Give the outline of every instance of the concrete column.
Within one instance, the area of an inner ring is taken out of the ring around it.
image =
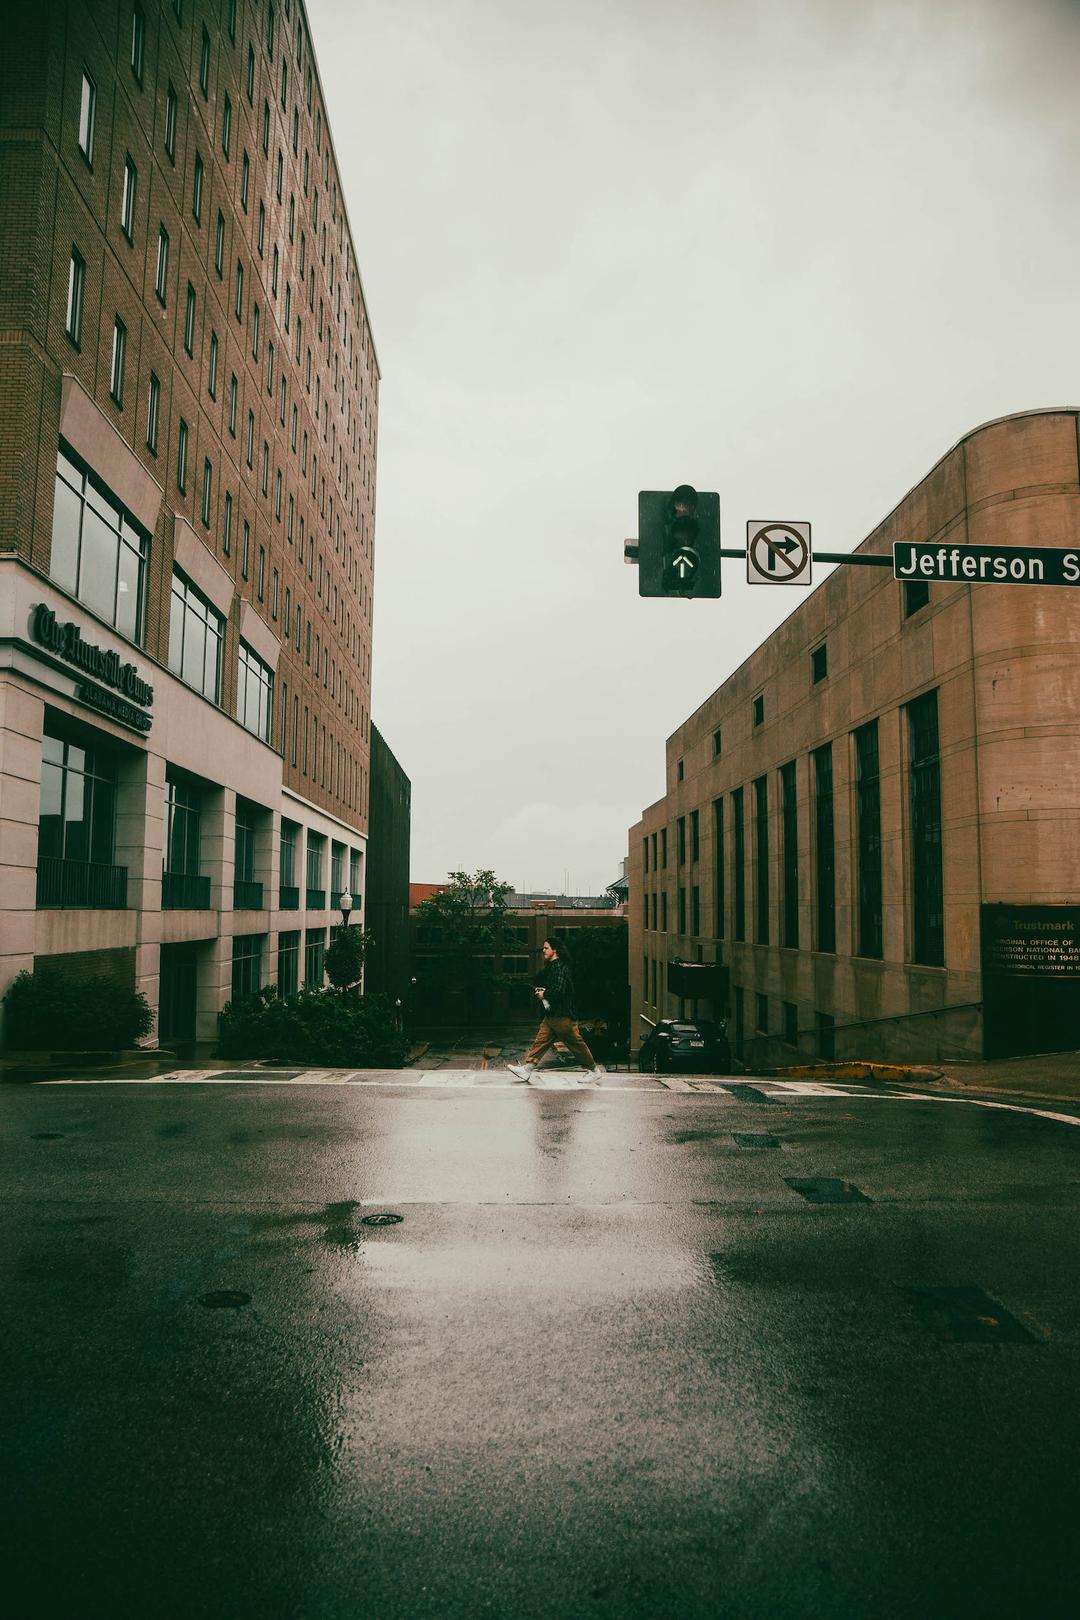
[[[154,1029],[140,1044],[156,1046],[160,992],[161,883],[164,830],[164,760],[157,754],[124,752],[119,756],[114,857],[116,864],[127,868],[127,907],[135,914],[136,934],[135,989],[145,995],[155,1015]]]
[[[12,682],[0,683],[0,876],[4,897],[3,927],[0,939],[0,999],[19,972],[33,969],[36,921],[36,879],[44,701]]]

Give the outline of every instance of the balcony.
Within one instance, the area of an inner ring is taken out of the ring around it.
[[[36,902],[41,907],[74,907],[108,909],[124,909],[127,905],[127,867],[43,856],[38,862]]]
[[[211,880],[209,876],[165,871],[162,877],[162,909],[208,909],[210,905]]]
[[[295,911],[299,909],[299,888],[295,886],[280,885],[279,890],[279,910]]]
[[[326,891],[320,888],[307,887],[306,898],[307,909],[320,911],[326,909]]]
[[[233,900],[234,909],[261,910],[263,906],[263,885],[260,881],[237,879],[234,881]]]

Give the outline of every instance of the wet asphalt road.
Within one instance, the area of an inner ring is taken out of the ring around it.
[[[659,1091],[205,1084],[6,1088],[0,1095],[4,1329],[0,1340],[6,1593],[20,1616],[353,1620],[443,1617],[1073,1616],[1076,1612],[1075,1522],[1080,1480],[1080,1129],[1027,1115],[898,1098],[675,1094]],[[394,1225],[363,1224],[383,1211],[404,1217]]]

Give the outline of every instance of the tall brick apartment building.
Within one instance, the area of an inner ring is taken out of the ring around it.
[[[628,907],[633,1017],[639,1035],[658,1018],[691,1010],[680,998],[691,976],[669,973],[672,960],[714,962],[724,969],[697,1011],[730,1014],[735,1047],[749,1066],[821,1056],[925,1058],[1072,1049],[1080,1035],[1080,593],[1051,585],[894,578],[890,567],[847,565],[838,568],[666,741],[666,792],[630,831]],[[891,556],[893,543],[1062,549],[1064,577],[1080,578],[1080,436],[1076,411],[1045,411],[1007,418],[972,431],[941,460],[857,550]]]
[[[346,886],[362,921],[369,782],[369,724],[378,366],[306,16],[297,0],[41,0],[9,14],[0,64],[0,484],[0,993],[21,968],[104,975],[142,989],[156,1008],[163,1040],[211,1036],[223,1002],[262,983],[322,982],[323,952]]]

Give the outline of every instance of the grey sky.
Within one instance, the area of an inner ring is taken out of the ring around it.
[[[373,716],[413,782],[413,878],[438,882],[451,867],[492,866],[514,885],[598,891],[616,875],[630,823],[663,791],[663,740],[805,596],[747,587],[740,562],[725,562],[720,602],[641,600],[621,547],[636,531],[636,491],[687,482],[720,490],[724,544],[742,544],[747,518],[810,519],[817,548],[850,550],[959,437],[980,422],[1018,409],[1077,404],[1080,354],[1080,7],[1075,0],[824,0],[518,3],[513,0],[309,0],[312,29],[383,374],[380,418]]]

